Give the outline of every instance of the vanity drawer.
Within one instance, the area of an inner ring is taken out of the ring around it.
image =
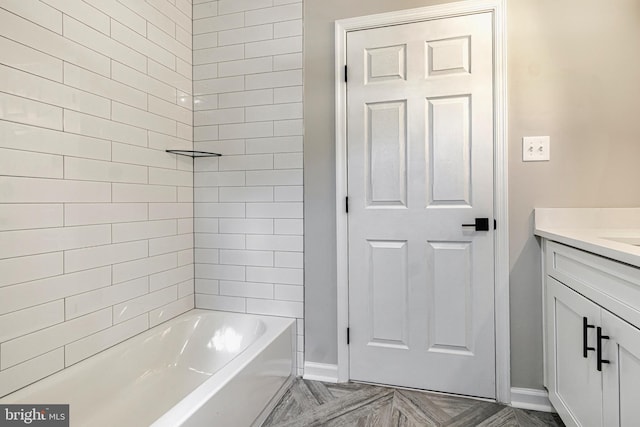
[[[551,241],[545,239],[545,268],[546,274],[561,282],[637,327],[640,327],[640,268],[629,265]]]

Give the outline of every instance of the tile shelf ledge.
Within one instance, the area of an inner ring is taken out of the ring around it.
[[[219,157],[222,155],[218,153],[217,153],[201,151],[183,150],[173,150],[167,149],[166,152],[174,154],[186,156],[194,158],[201,157]]]

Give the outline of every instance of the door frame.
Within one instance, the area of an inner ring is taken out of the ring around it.
[[[347,344],[347,332],[349,313],[348,254],[348,221],[345,209],[345,199],[347,195],[347,129],[346,88],[344,73],[346,62],[346,51],[347,32],[487,12],[493,14],[494,68],[494,216],[498,225],[494,233],[495,263],[495,302],[496,398],[498,402],[511,403],[510,362],[509,276],[508,189],[507,102],[506,9],[506,0],[467,0],[458,2],[340,20],[335,22],[335,68],[336,178],[337,296],[337,318],[338,382],[349,381],[349,348]]]

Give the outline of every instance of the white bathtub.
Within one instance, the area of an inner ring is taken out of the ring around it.
[[[66,369],[3,398],[0,403],[70,404],[70,426],[135,426],[173,427],[178,426],[231,426],[246,427],[259,424],[285,388],[295,371],[295,320],[280,318],[200,310],[192,310]]]

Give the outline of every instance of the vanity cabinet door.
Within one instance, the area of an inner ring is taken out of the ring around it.
[[[602,310],[602,333],[610,338],[602,341],[602,357],[610,363],[602,365],[603,385],[603,396],[604,418],[607,422],[607,426],[635,427],[640,425],[640,330],[605,310]]]
[[[546,309],[547,341],[547,351],[551,353],[548,362],[549,398],[567,426],[577,426],[594,427],[603,425],[602,386],[602,374],[596,370],[596,359],[595,348],[596,341],[595,326],[601,324],[601,308],[551,277],[547,277]],[[584,318],[587,318],[588,325],[593,325],[593,328],[584,328]],[[589,349],[584,358],[585,344]],[[584,333],[586,329],[586,343]]]

